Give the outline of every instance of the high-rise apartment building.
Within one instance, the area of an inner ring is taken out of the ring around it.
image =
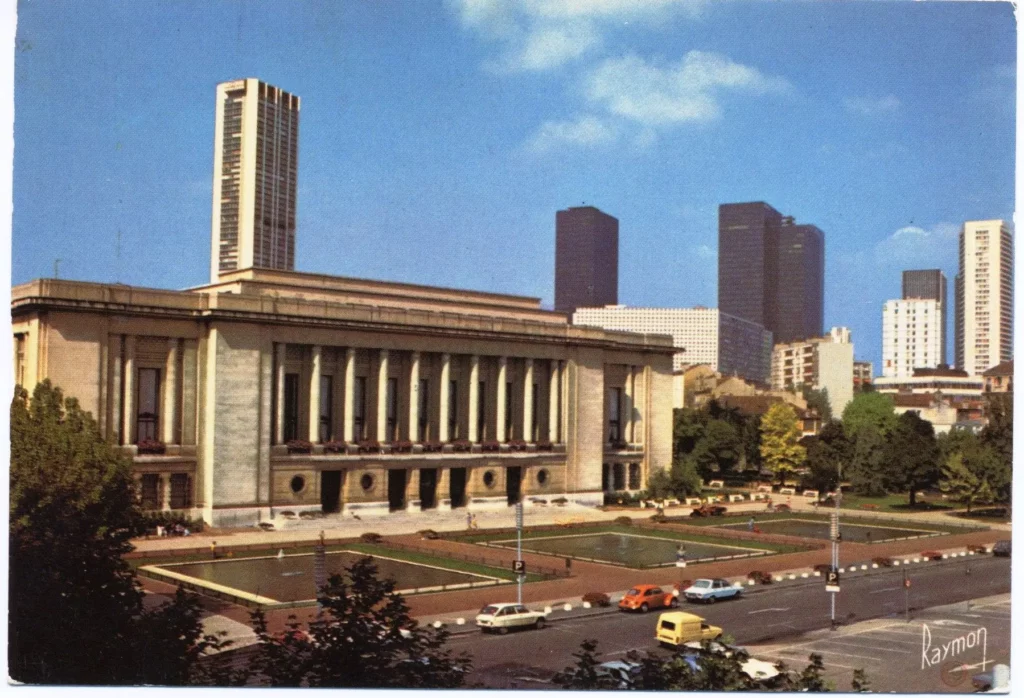
[[[821,335],[823,324],[824,268],[824,233],[814,225],[797,225],[793,218],[782,214],[763,201],[719,205],[719,308],[722,312],[760,324],[773,333],[776,343],[783,343]]]
[[[703,364],[727,376],[736,375],[752,381],[766,384],[769,378],[772,347],[772,334],[755,323],[731,316],[712,308],[640,308],[616,305],[597,308],[578,308],[572,318],[573,324],[599,327],[610,330],[672,335],[676,353],[673,359],[673,369],[679,371],[685,366]]]
[[[944,319],[941,304],[933,298],[911,298],[886,301],[883,306],[882,351],[882,376],[888,378],[903,378],[912,376],[916,368],[934,368],[943,363]]]
[[[947,325],[948,321],[947,286],[947,280],[942,271],[937,269],[930,270],[905,270],[902,274],[902,299],[933,299],[939,303],[939,317],[937,322],[942,334],[939,339],[940,351],[939,364],[947,364]]]
[[[294,271],[295,251],[298,136],[300,101],[298,97],[254,78],[249,78],[217,84],[211,248],[211,281],[216,282],[219,274],[252,267]]]
[[[802,385],[818,390],[826,390],[833,417],[839,418],[846,406],[853,398],[854,374],[854,348],[849,330],[845,328],[833,328],[828,335],[795,342],[776,344],[773,350],[771,368],[772,374],[771,385],[774,390],[798,390]]]
[[[1012,358],[1013,236],[1004,220],[967,221],[961,230],[959,242],[959,272],[955,278],[956,300],[955,341],[957,367],[972,376],[979,376],[993,366]]]
[[[556,217],[555,310],[566,313],[571,317],[576,308],[615,305],[618,301],[618,220],[592,206],[581,206],[558,211]]]

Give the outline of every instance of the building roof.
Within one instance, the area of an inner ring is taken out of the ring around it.
[[[914,368],[913,373],[913,377],[969,377],[966,371],[959,369],[951,368],[945,365],[941,365],[933,368]]]
[[[898,394],[892,395],[895,407],[919,407],[924,408],[931,407],[938,397],[937,393],[909,394]]]
[[[753,395],[749,396],[737,395],[723,395],[715,399],[718,403],[724,407],[736,409],[741,415],[745,416],[762,415],[767,412],[772,405],[776,403],[786,403],[780,397],[765,395]]]
[[[984,377],[1007,376],[1013,377],[1013,359],[1010,359],[990,368],[982,374]]]

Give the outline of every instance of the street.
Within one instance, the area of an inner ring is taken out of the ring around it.
[[[595,617],[558,621],[539,631],[528,630],[501,636],[470,632],[452,637],[451,646],[458,651],[469,651],[475,664],[469,683],[479,682],[488,687],[545,688],[552,674],[574,663],[573,655],[585,639],[598,639],[598,650],[603,660],[623,658],[629,651],[658,650],[653,638],[658,612],[633,615],[615,611]],[[709,623],[719,626],[740,645],[773,642],[830,626],[830,598],[820,581],[790,586],[762,587],[738,600],[703,606],[683,604],[683,609],[705,617]],[[912,619],[914,610],[950,604],[1010,592],[1010,560],[987,557],[919,565],[910,570],[909,602]],[[892,569],[843,580],[837,599],[837,620],[846,624],[882,617],[903,618],[905,599],[901,569]],[[791,667],[803,667],[810,649],[799,654],[784,657]],[[997,632],[1005,634],[1008,648],[1009,624]],[[826,666],[836,655],[825,654]]]

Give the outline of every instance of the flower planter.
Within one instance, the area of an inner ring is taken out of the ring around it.
[[[323,444],[323,449],[325,453],[334,454],[342,454],[347,452],[347,444],[343,441],[328,441]]]
[[[380,453],[381,449],[381,444],[376,441],[360,441],[358,447],[358,452],[361,454],[373,454]]]
[[[310,454],[313,450],[313,444],[307,441],[294,440],[288,442],[286,446],[288,454]]]
[[[166,445],[162,442],[151,440],[142,440],[137,445],[137,455],[163,455],[166,451]]]

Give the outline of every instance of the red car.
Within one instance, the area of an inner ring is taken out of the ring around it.
[[[700,507],[693,509],[690,515],[692,517],[697,517],[720,516],[726,514],[726,507],[717,505],[704,505]]]
[[[652,609],[665,608],[676,608],[679,602],[677,596],[670,591],[666,592],[660,587],[652,585],[637,585],[628,591],[618,603],[619,610],[647,612]]]

